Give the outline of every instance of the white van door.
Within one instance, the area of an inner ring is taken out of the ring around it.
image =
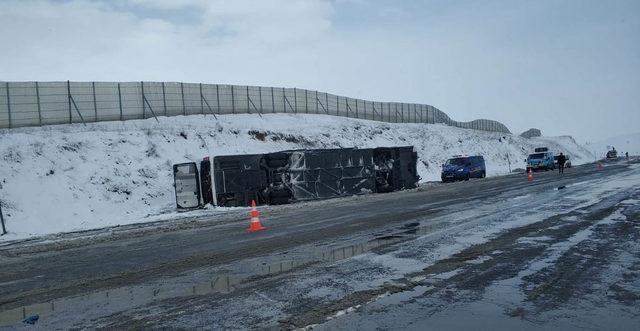
[[[177,207],[179,209],[188,209],[200,207],[200,191],[198,171],[196,163],[183,163],[179,164],[173,165],[175,190]]]

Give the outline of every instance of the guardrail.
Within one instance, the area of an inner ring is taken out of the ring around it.
[[[395,123],[440,123],[461,128],[510,133],[506,126],[496,121],[485,119],[463,122],[455,121],[434,106],[423,104],[367,101],[310,90],[293,88],[171,82],[4,82],[0,83],[0,128],[10,128],[71,123],[82,123],[104,121],[117,121],[165,116],[204,114],[215,116],[225,114],[256,113],[299,113],[322,114]]]

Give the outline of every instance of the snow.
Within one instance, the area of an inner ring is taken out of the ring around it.
[[[1,236],[0,240],[11,240],[62,232],[76,231],[143,222],[171,219],[181,215],[176,212],[171,164],[201,160],[204,156],[273,152],[286,149],[397,146],[414,145],[418,153],[418,170],[422,182],[439,180],[441,164],[455,154],[481,155],[485,157],[488,176],[507,174],[511,169],[524,168],[524,158],[534,147],[547,146],[552,150],[569,154],[574,165],[591,161],[595,158],[569,136],[526,139],[515,135],[456,128],[440,124],[396,124],[319,115],[270,114],[266,115],[237,114],[214,117],[198,115],[154,119],[53,126],[0,130],[0,200],[9,235]],[[215,207],[194,213],[198,215],[221,213],[228,209]]]
[[[603,158],[611,147],[615,147],[618,152],[618,156],[624,156],[625,152],[627,152],[631,155],[640,155],[640,132],[636,133],[616,136],[599,141],[587,143],[585,147],[592,153],[598,157]]]

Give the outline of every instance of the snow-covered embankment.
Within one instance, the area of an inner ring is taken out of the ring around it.
[[[107,122],[84,125],[66,125],[6,130],[0,130],[0,202],[10,234],[0,238],[4,240],[54,233],[157,220],[174,213],[175,205],[171,167],[174,163],[199,160],[203,157],[228,154],[259,153],[298,148],[321,148],[399,146],[414,145],[419,154],[418,171],[422,181],[439,180],[440,165],[449,157],[456,154],[481,154],[486,158],[488,176],[507,174],[510,168],[523,168],[526,155],[536,146],[547,146],[556,151],[563,151],[571,155],[573,164],[592,161],[594,157],[570,137],[545,137],[526,139],[518,136],[455,128],[437,124],[394,124],[319,115],[270,114],[262,117],[255,115],[225,115],[216,120],[211,116],[199,116],[160,118],[160,124],[152,119],[121,122]]]

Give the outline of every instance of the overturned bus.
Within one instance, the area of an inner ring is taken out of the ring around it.
[[[177,208],[182,209],[196,208],[205,204],[231,207],[236,206],[250,206],[253,199],[258,204],[286,204],[298,201],[324,199],[357,194],[390,192],[405,189],[415,188],[419,179],[416,168],[417,154],[411,145],[407,147],[385,147],[366,149],[347,148],[335,149],[294,150],[263,154],[217,156],[212,159],[206,158],[200,162],[199,171],[195,162],[178,164],[173,166]]]

